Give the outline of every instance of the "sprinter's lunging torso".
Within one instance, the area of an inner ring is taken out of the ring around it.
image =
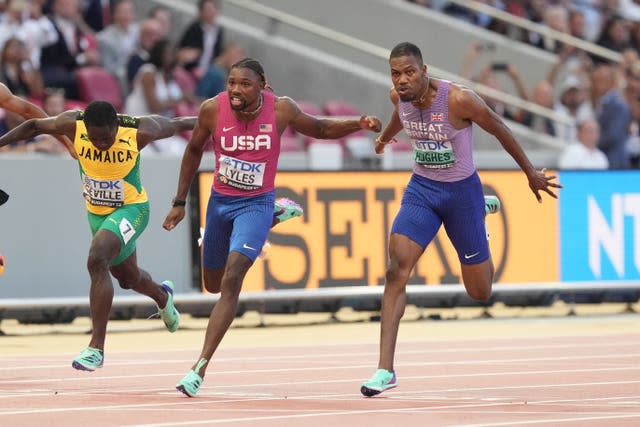
[[[400,119],[407,134],[410,138],[414,149],[414,173],[433,180],[451,182],[458,181],[468,177],[475,171],[472,155],[472,125],[456,130],[449,121],[449,110],[448,106],[450,82],[440,79],[433,104],[428,109],[420,109],[413,106],[411,102],[404,102],[400,101],[398,111]]]
[[[147,193],[141,184],[139,167],[140,162],[137,138],[139,119],[133,117],[118,115],[118,129],[114,144],[107,150],[99,150],[89,140],[83,118],[85,113],[81,112],[76,116],[76,131],[74,141],[74,148],[78,156],[81,177],[83,184],[83,194],[86,200],[86,207],[89,212],[99,215],[107,215],[123,205],[148,202]]]
[[[252,196],[265,193],[274,190],[275,177],[280,149],[280,137],[277,129],[275,109],[276,96],[271,91],[262,91],[263,105],[261,110],[257,116],[249,121],[238,120],[230,107],[228,93],[224,92],[217,95],[218,109],[216,128],[213,136],[216,161],[216,172],[213,184],[214,191],[223,195]]]

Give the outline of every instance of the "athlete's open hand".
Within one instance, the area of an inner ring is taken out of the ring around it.
[[[564,188],[556,182],[552,182],[558,177],[555,175],[546,175],[546,168],[544,168],[540,171],[534,170],[532,174],[528,174],[529,185],[531,189],[537,198],[538,202],[542,202],[542,197],[540,194],[541,190],[546,192],[552,197],[557,199],[557,196],[554,191],[551,190],[550,187],[557,188]]]
[[[364,115],[360,117],[360,128],[370,130],[374,132],[380,132],[382,125],[381,127],[381,122],[377,117],[373,116],[366,116]]]
[[[163,228],[169,231],[175,228],[176,225],[184,218],[185,214],[185,210],[184,206],[173,206],[167,215],[163,224]]]

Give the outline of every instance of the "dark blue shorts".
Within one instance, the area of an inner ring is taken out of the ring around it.
[[[221,195],[212,191],[207,207],[205,231],[203,241],[203,267],[210,269],[219,269],[224,267],[230,252],[239,252],[254,261],[261,251],[266,240],[273,221],[275,192],[271,192],[251,197],[242,197]]]
[[[431,180],[415,174],[412,177],[404,193],[400,210],[394,221],[391,232],[404,235],[420,245],[424,250],[435,236],[441,224],[444,224],[445,230],[457,252],[461,263],[466,264],[478,264],[488,259],[490,255],[486,232],[484,198],[481,182],[478,175],[474,173],[469,177],[457,182],[443,182]]]

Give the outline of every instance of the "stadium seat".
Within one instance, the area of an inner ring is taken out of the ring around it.
[[[346,102],[334,100],[335,101],[329,101],[324,104],[323,109],[325,114],[331,116],[360,116],[361,114],[358,108],[351,104]]]
[[[373,158],[375,158],[374,142],[373,138],[366,136],[354,136],[345,138],[345,145],[352,158],[361,161],[368,161]]]
[[[343,146],[338,141],[330,140],[321,140],[313,139],[309,144],[308,149],[309,169],[314,170],[339,170],[343,168],[344,163]]]
[[[396,137],[397,142],[390,145],[388,147],[392,149],[392,151],[397,152],[411,152],[413,151],[413,147],[411,143],[408,139],[404,138],[400,138]]]
[[[295,152],[299,151],[298,142],[298,138],[295,136],[288,136],[282,135],[281,140],[281,152]]]
[[[281,152],[292,152],[300,150],[298,134],[289,126],[287,126],[281,136]]]
[[[296,101],[301,110],[309,115],[318,116],[323,114],[322,109],[316,104],[312,102],[303,100],[300,100]]]
[[[90,66],[77,69],[75,72],[80,100],[88,104],[95,100],[103,100],[109,102],[120,112],[123,104],[119,85],[116,77],[104,68],[100,67]]]
[[[173,72],[175,80],[178,85],[183,93],[194,94],[197,83],[194,77],[190,72],[185,69],[181,67],[176,67]]]

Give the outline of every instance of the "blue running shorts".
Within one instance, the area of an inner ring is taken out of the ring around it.
[[[391,234],[395,233],[405,235],[425,249],[435,236],[442,223],[462,264],[478,264],[487,260],[490,256],[486,232],[484,198],[481,181],[475,172],[470,176],[457,182],[442,182],[429,179],[416,174],[413,174],[403,196],[401,206],[392,226]]]
[[[210,269],[219,269],[224,267],[230,252],[238,252],[248,257],[253,262],[260,253],[269,233],[273,220],[275,196],[274,191],[251,197],[231,196],[222,195],[212,191],[207,207],[205,231],[203,241],[203,267]]]

